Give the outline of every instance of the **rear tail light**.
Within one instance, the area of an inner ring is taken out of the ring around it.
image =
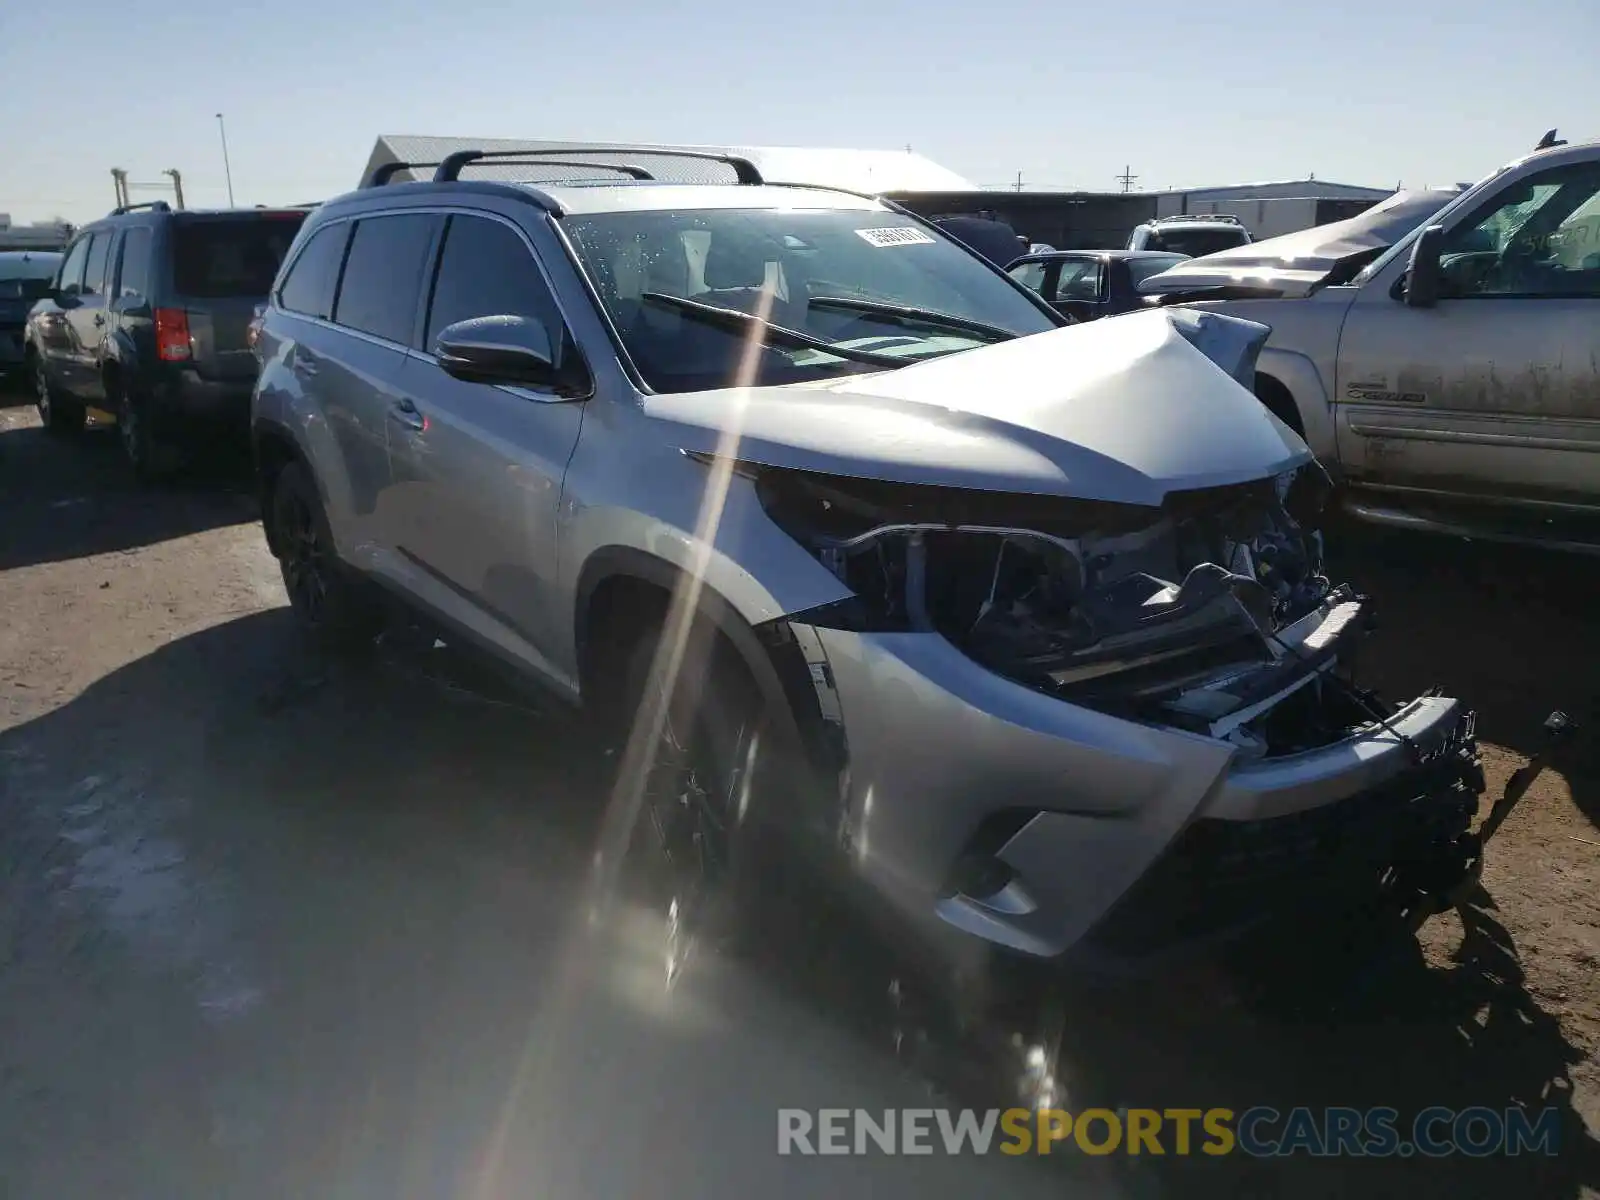
[[[163,361],[174,362],[188,361],[193,355],[186,310],[161,308],[155,311],[155,323],[158,358]]]

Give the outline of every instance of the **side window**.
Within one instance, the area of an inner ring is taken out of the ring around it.
[[[136,226],[128,229],[123,239],[115,296],[132,301],[148,300],[148,282],[152,237],[150,228],[146,226]]]
[[[1011,267],[1009,273],[1019,283],[1033,291],[1039,292],[1044,284],[1045,276],[1045,265],[1040,262],[1031,262]]]
[[[350,229],[347,221],[322,226],[314,232],[293,262],[278,292],[278,303],[286,310],[308,316],[326,319],[332,312],[334,292]]]
[[[84,269],[90,246],[92,236],[84,236],[74,243],[63,261],[57,281],[57,288],[65,294],[77,294],[81,289]]]
[[[563,345],[563,324],[554,301],[527,246],[509,226],[490,219],[457,215],[450,218],[436,275],[426,329],[424,349],[432,353],[439,331],[458,321],[489,315],[515,315],[536,317],[546,324],[554,345]]]
[[[1062,263],[1058,280],[1055,299],[1059,301],[1095,301],[1099,299],[1100,279],[1099,263],[1095,260],[1077,260]]]
[[[438,218],[420,213],[360,219],[356,222],[333,314],[336,323],[405,345],[412,342],[427,257]]]
[[[1591,241],[1600,231],[1600,167],[1590,162],[1550,169],[1510,187],[1450,231],[1441,252],[1441,282],[1444,295],[1459,298],[1490,297],[1600,297],[1600,248]]]
[[[85,273],[82,289],[82,295],[103,295],[105,291],[107,268],[113,234],[109,230],[93,235],[88,253]]]

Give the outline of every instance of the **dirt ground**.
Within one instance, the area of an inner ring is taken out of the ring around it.
[[[772,1156],[774,1107],[909,1104],[928,1092],[906,1060],[878,968],[821,940],[791,945],[769,972],[708,967],[693,991],[665,1002],[653,959],[613,947],[601,987],[573,929],[593,826],[593,789],[561,720],[441,683],[425,655],[336,670],[298,650],[239,462],[163,491],[136,489],[105,433],[68,446],[46,437],[21,397],[0,398],[0,1197],[911,1195],[1025,1194],[1013,1164],[900,1163],[883,1178],[854,1158],[821,1167]],[[1379,956],[1310,931],[1263,966],[1291,988],[1162,989],[1069,1008],[1057,1070],[1072,1107],[1522,1106],[1560,1111],[1557,1158],[1098,1160],[1049,1176],[1050,1195],[1310,1197],[1432,1195],[1566,1197],[1600,1195],[1600,979],[1600,698],[1596,692],[1600,564],[1503,548],[1339,530],[1338,573],[1374,596],[1382,622],[1363,658],[1365,682],[1395,696],[1437,686],[1477,708],[1492,798],[1539,741],[1542,718],[1561,707],[1581,726],[1492,845],[1479,902]]]

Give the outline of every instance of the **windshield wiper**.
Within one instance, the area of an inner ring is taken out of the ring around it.
[[[841,347],[739,310],[705,303],[678,296],[655,292],[645,292],[640,295],[641,300],[672,308],[710,324],[742,333],[755,326],[765,331],[766,341],[793,349],[812,349],[843,359],[869,365],[897,368],[908,365],[909,359],[870,351]]]
[[[1020,335],[1001,327],[940,311],[847,297],[815,296],[809,299],[810,307],[839,309],[880,316],[900,324],[918,324],[935,328],[946,328],[977,335],[991,342],[1011,340]]]

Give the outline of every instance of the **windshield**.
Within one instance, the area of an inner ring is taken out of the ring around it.
[[[51,252],[31,252],[16,254],[0,254],[0,300],[37,300],[46,294],[59,267],[61,255]]]
[[[1243,228],[1190,228],[1153,229],[1145,249],[1167,251],[1190,257],[1198,257],[1248,243],[1248,238]]]
[[[881,369],[1055,328],[1052,318],[1020,290],[961,247],[907,217],[881,210],[781,210],[633,211],[566,218],[563,227],[646,385],[660,392],[691,391],[743,383],[780,384]],[[746,350],[753,332],[764,344],[751,363]],[[764,321],[741,320],[737,314],[758,314]]]
[[[1510,166],[1497,169],[1474,186],[1462,192],[1443,206],[1430,219],[1425,217],[1406,234],[1393,243],[1388,249],[1353,277],[1351,282],[1359,287],[1380,273],[1400,255],[1409,255],[1411,246],[1429,225],[1446,223],[1482,195],[1485,185],[1504,174]]]
[[[1184,254],[1165,254],[1146,257],[1127,259],[1127,267],[1133,286],[1137,287],[1142,282],[1187,260],[1188,256]]]

